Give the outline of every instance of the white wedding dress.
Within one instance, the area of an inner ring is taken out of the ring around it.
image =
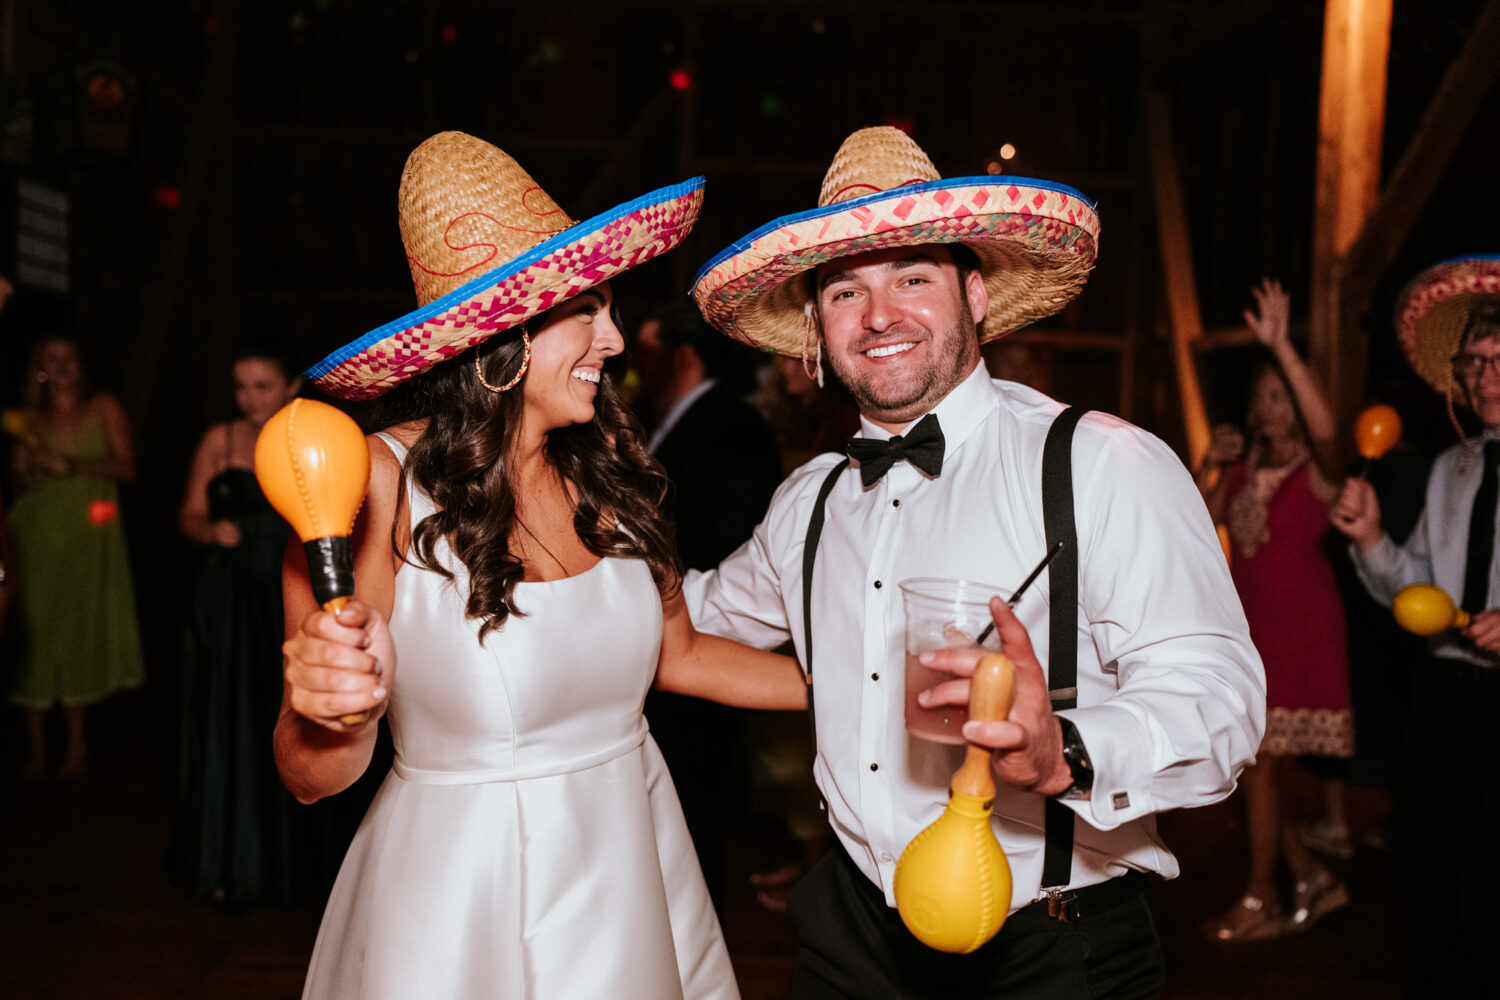
[[[388,714],[396,751],[394,767],[374,800],[346,856],[323,917],[303,994],[312,1000],[714,1000],[739,997],[729,959],[670,778],[641,712],[655,670],[662,629],[660,598],[644,562],[607,558],[574,578],[518,585],[515,602],[524,612],[478,643],[478,623],[463,616],[467,571],[440,543],[438,554],[457,576],[453,584],[413,564],[399,570],[391,628],[398,652]],[[431,499],[411,489],[412,524],[433,511]],[[406,449],[385,438],[403,459]]]

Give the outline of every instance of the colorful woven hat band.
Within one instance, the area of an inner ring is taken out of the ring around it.
[[[991,300],[980,337],[988,341],[1062,309],[1082,289],[1096,257],[1099,223],[1092,204],[1081,193],[1062,185],[1020,178],[972,177],[941,180],[925,153],[905,134],[889,127],[856,131],[842,146],[825,176],[818,209],[782,217],[746,236],[709,261],[695,279],[694,296],[708,321],[730,336],[771,351],[796,356],[802,351],[805,307],[811,294],[808,280],[799,277],[829,260],[873,250],[938,243],[963,243],[978,256]]]
[[[652,192],[581,223],[574,223],[511,157],[490,144],[462,133],[444,132],[425,140],[408,158],[399,193],[399,222],[420,308],[332,352],[305,374],[326,392],[349,399],[373,398],[415,375],[675,247],[691,231],[701,209],[704,183],[702,177]]]
[[[1452,361],[1473,308],[1486,299],[1500,300],[1500,255],[1476,255],[1445,260],[1427,269],[1409,284],[1398,297],[1395,318],[1398,339],[1408,360],[1420,377],[1440,393],[1451,399],[1462,399],[1461,387],[1453,376]]]

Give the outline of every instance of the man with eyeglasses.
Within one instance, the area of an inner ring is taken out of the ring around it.
[[[1448,449],[1437,457],[1427,483],[1425,508],[1405,545],[1398,546],[1380,528],[1380,508],[1371,485],[1362,478],[1349,478],[1329,515],[1335,527],[1350,538],[1353,563],[1365,587],[1378,602],[1387,603],[1408,583],[1434,583],[1450,594],[1470,616],[1469,624],[1431,637],[1426,660],[1415,665],[1409,722],[1395,786],[1393,825],[1398,894],[1412,995],[1500,997],[1500,968],[1490,959],[1487,923],[1459,900],[1485,905],[1500,895],[1500,867],[1494,863],[1492,840],[1500,826],[1500,768],[1496,768],[1494,734],[1500,730],[1500,567],[1494,558],[1500,477],[1500,256],[1451,259],[1429,269],[1404,290],[1397,304],[1397,332],[1406,355],[1420,376],[1446,397],[1454,426],[1453,402],[1467,404],[1483,425],[1483,432]]]

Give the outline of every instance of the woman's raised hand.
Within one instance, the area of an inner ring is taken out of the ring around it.
[[[1289,332],[1290,302],[1289,296],[1283,289],[1279,281],[1271,279],[1262,279],[1261,284],[1251,290],[1256,304],[1254,309],[1245,309],[1243,315],[1246,323],[1261,343],[1272,350],[1290,343]]]
[[[395,649],[386,622],[379,612],[354,598],[336,615],[320,610],[305,617],[297,633],[284,643],[285,675],[291,709],[310,720],[333,731],[356,731],[374,722],[386,710],[387,694],[396,666]],[[352,725],[339,721],[343,717],[368,712],[368,717]]]

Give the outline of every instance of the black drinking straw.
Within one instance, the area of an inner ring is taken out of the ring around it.
[[[1062,548],[1064,543],[1058,540],[1021,584],[1012,596],[1008,599],[1007,604],[1013,606]],[[975,642],[976,646],[982,645],[996,626],[992,620],[981,632]]]

